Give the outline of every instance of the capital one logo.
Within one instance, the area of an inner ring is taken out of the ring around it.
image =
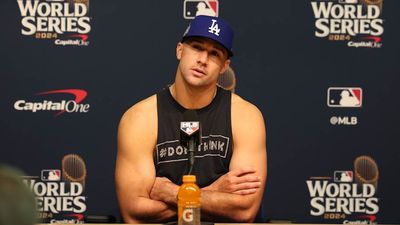
[[[189,208],[187,208],[183,210],[183,214],[182,216],[184,221],[187,222],[192,222],[194,218],[193,213],[193,209]]]
[[[55,90],[42,92],[35,94],[38,96],[42,96],[47,99],[37,100],[30,100],[21,99],[17,100],[14,104],[14,109],[18,111],[29,111],[33,113],[44,111],[56,111],[56,117],[66,112],[69,113],[85,113],[89,112],[90,105],[81,102],[87,97],[87,91],[80,89],[64,89],[62,90]],[[69,96],[73,96],[72,100],[65,99],[59,100],[50,100],[47,98],[53,99],[61,94],[63,96],[67,95]]]

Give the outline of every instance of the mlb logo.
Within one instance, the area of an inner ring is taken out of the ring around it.
[[[181,126],[180,129],[188,135],[190,136],[191,135],[197,131],[199,130],[200,123],[198,122],[181,122]]]
[[[219,5],[219,4],[218,0],[185,0],[184,2],[183,13],[183,17],[186,19],[194,19],[196,16],[201,15],[205,15],[209,16],[218,17]]]
[[[334,181],[337,182],[353,182],[353,172],[351,171],[334,171]]]
[[[57,169],[46,169],[41,171],[41,177],[42,181],[60,181],[61,177],[61,171]]]
[[[358,87],[329,87],[327,93],[327,105],[330,107],[361,107],[362,105],[362,89]]]
[[[358,2],[358,0],[339,0],[339,3],[344,4],[357,4]]]

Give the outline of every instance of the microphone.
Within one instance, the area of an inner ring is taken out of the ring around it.
[[[194,163],[195,159],[195,151],[201,143],[201,131],[200,122],[196,111],[194,110],[186,110],[183,114],[183,121],[180,122],[180,145],[188,149],[188,154],[189,170],[188,174],[191,175],[192,173]]]

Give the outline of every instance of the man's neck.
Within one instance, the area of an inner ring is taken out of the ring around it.
[[[217,90],[217,85],[204,88],[201,88],[186,86],[182,84],[175,82],[174,84],[169,87],[171,94],[178,103],[182,106],[187,109],[199,109],[204,107],[210,104],[214,98],[216,94]]]

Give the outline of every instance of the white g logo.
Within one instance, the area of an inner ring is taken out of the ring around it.
[[[193,209],[189,209],[191,208],[187,209],[184,209],[183,213],[183,217],[182,215],[184,221],[187,222],[192,222],[193,220]]]

